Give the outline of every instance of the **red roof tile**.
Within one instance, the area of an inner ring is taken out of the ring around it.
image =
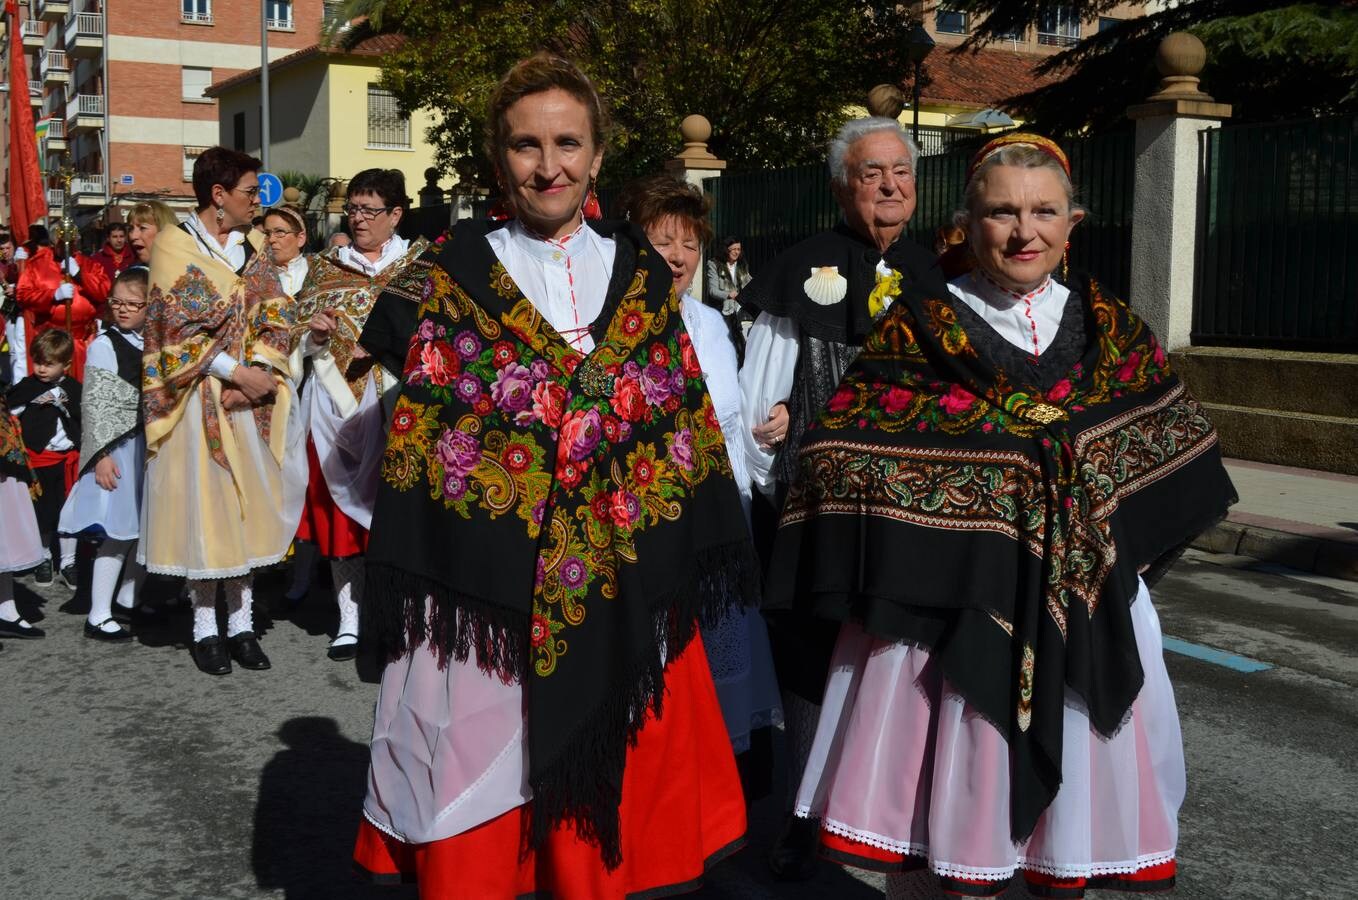
[[[921,94],[922,104],[942,104],[972,106],[979,108],[1004,108],[1004,100],[1060,80],[1059,75],[1038,75],[1034,70],[1046,57],[994,49],[982,49],[976,52],[936,51],[928,57],[924,65],[924,82]],[[908,91],[911,86],[907,80],[903,87]]]

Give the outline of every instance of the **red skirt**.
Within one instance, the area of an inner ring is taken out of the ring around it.
[[[696,890],[706,869],[743,845],[747,817],[740,782],[700,638],[695,637],[691,645],[667,670],[663,717],[649,717],[627,757],[620,810],[623,862],[613,873],[604,868],[597,848],[579,839],[569,825],[560,827],[540,850],[525,848],[529,807],[521,806],[453,837],[426,844],[406,844],[378,830],[365,818],[361,821],[354,857],[359,872],[375,882],[418,881],[421,900],[483,900],[532,896],[546,900],[613,900],[641,894],[654,898]]]
[[[368,531],[344,513],[334,501],[325,479],[313,441],[307,437],[307,453],[309,476],[302,516],[297,533],[297,539],[314,543],[323,557],[341,559],[364,555],[368,544]]]

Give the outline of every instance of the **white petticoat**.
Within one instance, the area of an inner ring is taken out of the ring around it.
[[[145,458],[145,436],[139,432],[117,444],[108,454],[118,466],[121,476],[114,490],[108,492],[97,484],[93,466],[79,478],[67,498],[61,512],[58,528],[59,534],[96,539],[108,538],[119,541],[136,540],[140,534]]]
[[[713,627],[700,629],[723,717],[734,753],[742,753],[750,748],[750,733],[757,728],[781,724],[782,716],[779,692],[765,622],[756,609],[735,608]]]
[[[36,566],[47,557],[47,552],[42,543],[28,485],[14,478],[0,477],[0,572],[16,572],[28,570]]]
[[[843,625],[832,663],[816,738],[797,798],[797,814],[820,816],[827,831],[878,848],[927,858],[930,869],[944,876],[991,880],[1008,879],[1020,868],[1060,877],[1086,877],[1133,872],[1174,859],[1177,840],[1177,816],[1187,785],[1177,709],[1163,658],[1159,620],[1143,583],[1130,610],[1145,681],[1125,723],[1110,739],[1092,730],[1082,702],[1068,690],[1065,708],[1061,788],[1022,847],[1011,841],[1009,751],[1001,734],[956,694],[922,647],[874,639],[852,624]]]

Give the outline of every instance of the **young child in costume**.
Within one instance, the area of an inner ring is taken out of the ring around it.
[[[13,573],[25,571],[34,567],[44,558],[46,552],[40,536],[29,487],[33,477],[17,420],[11,414],[0,397],[0,637],[27,638],[42,638],[44,630],[29,623],[20,616],[13,596]]]
[[[54,329],[39,334],[29,349],[34,374],[19,381],[8,393],[8,405],[20,421],[24,440],[40,492],[33,501],[43,544],[50,549],[65,498],[77,479],[79,453],[81,384],[67,374],[74,355],[75,343],[65,331]],[[72,537],[59,540],[61,574],[67,587],[74,589],[76,584],[75,561],[76,542]],[[39,564],[34,578],[38,585],[50,585],[53,581],[51,559],[44,559]]]
[[[82,402],[82,432],[79,480],[61,511],[59,533],[100,542],[93,567],[91,607],[84,630],[87,637],[107,641],[129,640],[133,635],[112,618],[115,595],[119,612],[130,615],[146,571],[132,553],[140,534],[140,516],[145,458],[145,441],[141,413],[142,328],[146,320],[148,271],[140,266],[119,274],[108,297],[113,320],[91,344],[87,353]]]

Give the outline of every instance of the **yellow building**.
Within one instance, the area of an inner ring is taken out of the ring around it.
[[[425,182],[423,172],[434,164],[435,150],[427,139],[428,128],[436,122],[435,114],[422,110],[403,117],[392,94],[379,86],[381,59],[400,45],[401,36],[384,35],[367,38],[347,50],[314,45],[270,63],[270,169],[275,173],[288,171],[347,180],[360,170],[377,167],[401,170],[406,176],[407,193],[414,197]],[[260,69],[256,68],[211,85],[204,95],[218,100],[220,144],[260,155]]]

